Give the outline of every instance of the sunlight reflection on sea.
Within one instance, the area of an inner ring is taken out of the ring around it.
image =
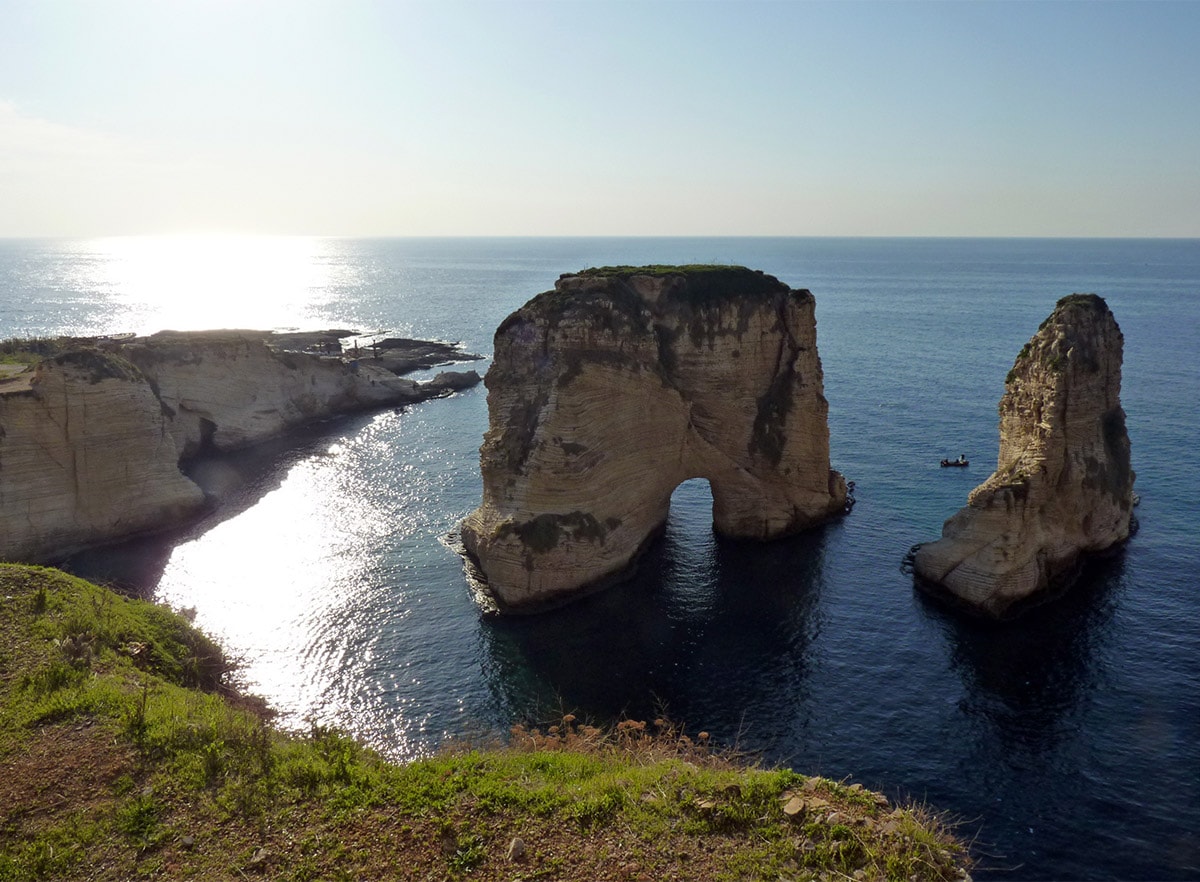
[[[114,305],[131,331],[150,332],[162,329],[195,330],[227,327],[233,317],[240,327],[273,329],[281,316],[289,316],[299,327],[313,321],[311,293],[330,284],[330,264],[316,260],[316,240],[298,237],[240,236],[121,237],[94,241],[94,246],[101,259],[96,264],[96,286],[114,293]]]

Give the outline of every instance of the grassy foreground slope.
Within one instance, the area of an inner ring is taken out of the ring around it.
[[[249,702],[226,689],[230,669],[218,646],[168,609],[127,598],[51,569],[0,564],[0,880],[69,879],[477,879],[481,880],[964,879],[966,850],[924,812],[893,807],[879,794],[784,770],[750,769],[709,753],[703,737],[692,740],[667,726],[628,721],[606,733],[568,718],[546,732],[515,727],[509,746],[451,751],[406,765],[392,764],[340,733],[319,728],[302,737],[277,731]]]

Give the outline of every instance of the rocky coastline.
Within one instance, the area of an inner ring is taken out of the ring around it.
[[[843,477],[830,467],[829,434],[812,294],[745,267],[608,267],[567,274],[504,321],[496,332],[494,365],[487,375],[489,425],[480,454],[484,499],[461,524],[462,548],[489,612],[534,612],[570,601],[624,578],[664,525],[673,488],[696,476],[711,482],[714,530],[726,536],[766,541],[816,526],[845,512],[852,501]],[[0,366],[0,560],[52,564],[87,549],[184,527],[210,509],[219,491],[199,478],[207,461],[339,416],[439,397],[481,382],[478,373],[445,371],[422,383],[399,374],[478,358],[450,344],[335,330],[280,334],[251,330],[218,330],[28,342],[27,362]],[[987,617],[1006,618],[1061,591],[1087,556],[1121,546],[1133,530],[1134,479],[1120,395],[1123,337],[1103,298],[1078,294],[1063,298],[1015,360],[1000,405],[1000,453],[996,471],[944,525],[942,539],[915,547],[911,560],[915,583],[929,593]]]
[[[279,335],[255,330],[221,330],[28,342],[29,364],[0,376],[0,561],[54,562],[83,549],[174,528],[198,515],[211,500],[181,469],[209,457],[275,439],[301,426],[366,410],[402,406],[452,393],[480,382],[477,372],[443,372],[423,383],[404,378],[397,373],[479,358],[449,344],[392,338],[372,346],[342,347],[355,332],[339,330]]]

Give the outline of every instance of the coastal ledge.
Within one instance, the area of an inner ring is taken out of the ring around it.
[[[228,329],[196,332],[165,331],[145,337],[62,338],[54,340],[4,341],[0,355],[10,367],[0,376],[0,560],[53,562],[83,549],[177,527],[199,514],[211,500],[180,468],[208,457],[278,438],[303,425],[361,411],[405,405],[450,394],[481,382],[477,372],[443,372],[424,383],[397,376],[402,371],[479,358],[449,344],[396,338],[346,352],[341,345],[351,330],[279,335],[264,331]]]

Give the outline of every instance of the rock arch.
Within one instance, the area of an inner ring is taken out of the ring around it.
[[[729,536],[767,540],[806,529],[844,511],[847,490],[841,475],[830,469],[827,406],[816,343],[815,302],[808,290],[792,290],[773,277],[741,267],[605,267],[559,278],[554,290],[538,296],[507,318],[496,331],[494,362],[487,376],[489,425],[481,450],[483,504],[462,522],[463,544],[482,572],[490,592],[502,609],[527,610],[558,603],[620,577],[665,523],[673,490],[689,478],[707,478],[712,492],[714,529]]]

